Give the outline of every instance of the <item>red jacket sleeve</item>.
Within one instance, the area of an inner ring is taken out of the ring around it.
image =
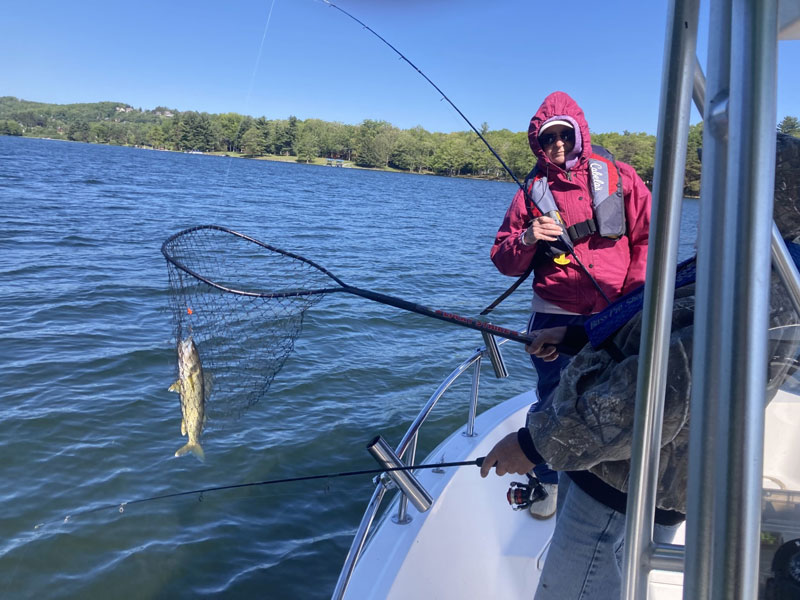
[[[491,258],[497,269],[505,275],[514,276],[519,276],[523,274],[530,264],[536,249],[536,244],[524,246],[519,239],[521,234],[529,225],[529,215],[525,204],[523,190],[518,190],[513,199],[495,239],[491,252]]]
[[[644,283],[647,263],[651,206],[651,195],[649,190],[633,168],[629,165],[618,162],[623,181],[624,202],[628,229],[628,240],[630,247],[630,264],[623,288],[622,293],[627,293]]]

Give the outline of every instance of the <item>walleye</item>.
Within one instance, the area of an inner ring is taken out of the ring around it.
[[[205,422],[205,405],[211,390],[210,374],[204,373],[198,351],[191,335],[178,344],[178,362],[179,378],[169,387],[169,391],[177,392],[180,396],[182,417],[181,426],[181,435],[188,435],[189,441],[175,453],[176,458],[191,451],[199,460],[204,461],[204,453],[199,441]]]

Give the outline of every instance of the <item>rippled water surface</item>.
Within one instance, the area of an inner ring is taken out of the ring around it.
[[[329,597],[372,486],[369,476],[216,492],[123,506],[128,501],[200,488],[310,474],[374,468],[364,444],[378,434],[395,444],[439,382],[481,343],[480,333],[342,294],[331,295],[309,311],[295,349],[264,399],[241,415],[209,421],[203,441],[207,462],[172,455],[181,446],[179,401],[167,388],[174,379],[175,363],[166,269],[159,247],[165,238],[183,228],[208,223],[224,225],[315,260],[349,284],[473,317],[514,281],[496,272],[487,254],[515,187],[511,184],[223,158],[0,136],[0,479],[0,565],[5,596],[62,598]],[[513,377],[497,382],[486,367],[481,382],[481,409],[533,386],[533,373],[520,346],[510,342],[503,349]],[[447,394],[422,434],[419,457],[465,420],[470,380],[464,377]],[[495,311],[494,322],[513,329],[524,328],[529,297],[526,285]],[[692,238],[697,205],[688,204],[687,237]]]

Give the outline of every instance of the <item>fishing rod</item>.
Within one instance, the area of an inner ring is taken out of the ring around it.
[[[372,475],[400,471],[410,471],[414,470],[466,466],[482,466],[485,456],[469,461],[443,462],[432,464],[424,464],[340,472],[293,477],[210,487],[148,497],[114,504],[110,504],[90,509],[65,517],[63,521],[65,523],[70,521],[77,517],[85,516],[93,513],[110,510],[116,508],[121,513],[129,506],[160,500],[227,490],[274,485],[306,481],[340,478],[367,475]],[[39,524],[36,528],[41,528],[44,524]]]
[[[356,17],[329,0],[320,0],[331,7],[339,11],[360,25],[376,37],[393,51],[423,77],[450,105],[463,119],[499,162],[506,172],[513,180],[522,192],[526,200],[542,214],[546,215],[539,205],[531,196],[516,176],[481,133],[463,113],[437,85],[418,67],[394,46],[374,30]],[[599,284],[580,260],[571,244],[566,244],[569,253],[576,263],[591,281],[608,305],[612,303]],[[494,304],[486,309],[487,314],[508,295],[531,273],[529,269],[508,293],[501,296]],[[563,224],[561,237],[566,236]]]

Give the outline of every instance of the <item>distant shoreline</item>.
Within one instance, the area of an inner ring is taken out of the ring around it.
[[[266,154],[257,156],[234,152],[216,151],[205,152],[199,151],[189,151],[173,150],[165,148],[157,148],[150,146],[142,146],[123,144],[104,144],[92,142],[86,142],[61,138],[33,136],[23,136],[0,134],[0,137],[16,137],[28,139],[48,140],[97,146],[118,147],[123,147],[154,151],[182,154],[190,154],[210,156],[236,158],[288,163],[303,165],[328,166],[357,170],[362,170],[452,178],[513,183],[510,179],[480,177],[471,175],[453,175],[453,176],[438,174],[431,171],[415,172],[387,167],[380,168],[360,166],[351,161],[343,160],[343,166],[327,165],[328,158],[317,157],[308,162],[301,160],[297,160],[296,156]]]

